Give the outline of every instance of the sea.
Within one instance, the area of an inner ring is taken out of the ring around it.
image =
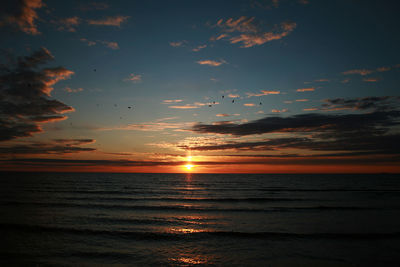
[[[381,174],[180,174],[96,173],[30,173],[2,172],[0,180],[0,266],[400,266],[400,175]]]

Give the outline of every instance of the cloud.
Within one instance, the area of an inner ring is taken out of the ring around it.
[[[91,41],[85,38],[81,38],[80,41],[85,43],[89,46],[93,46],[97,44],[96,43],[95,41]]]
[[[134,83],[138,83],[142,81],[142,75],[138,74],[131,73],[128,78],[124,79],[124,81],[130,81]]]
[[[40,69],[39,66],[47,63],[54,58],[46,48],[41,48],[40,50],[33,52],[31,56],[19,57],[14,64],[5,65],[0,70],[0,99],[1,103],[0,108],[0,141],[11,140],[20,137],[26,137],[42,131],[39,124],[68,118],[63,113],[74,111],[73,108],[55,99],[50,99],[50,95],[53,89],[53,85],[61,80],[68,79],[74,72],[61,67],[49,67]]]
[[[276,113],[283,113],[288,111],[288,109],[284,109],[280,110],[276,109],[272,109],[271,112]]]
[[[192,49],[192,51],[197,52],[201,50],[202,49],[206,48],[208,46],[206,45],[201,45],[197,46],[197,47]]]
[[[175,47],[179,47],[184,46],[185,41],[178,41],[176,42],[169,42],[170,46]]]
[[[229,38],[230,43],[234,44],[237,43],[241,43],[243,48],[247,48],[252,47],[257,45],[261,45],[268,42],[281,39],[286,36],[293,31],[297,27],[296,23],[292,22],[283,22],[279,25],[275,25],[272,30],[266,32],[261,30],[259,26],[255,22],[255,18],[253,17],[249,18],[245,16],[242,16],[237,19],[230,18],[225,21],[221,19],[217,22],[216,26],[222,29],[222,31],[232,34],[239,34]],[[217,40],[222,39],[228,37],[227,33],[217,36],[219,37],[212,38],[212,40]]]
[[[362,76],[365,76],[371,74],[375,72],[384,72],[389,71],[396,67],[396,65],[392,67],[385,66],[381,67],[379,67],[375,70],[367,69],[354,69],[343,72],[341,73],[344,75],[349,75],[358,74]]]
[[[118,50],[119,48],[119,46],[117,42],[102,41],[98,41],[100,42],[109,48],[113,49],[114,50]]]
[[[354,70],[349,70],[341,73],[344,75],[349,75],[358,74],[363,76],[368,75],[374,72],[373,70],[363,69],[352,69]]]
[[[57,30],[62,31],[76,32],[76,27],[80,24],[80,20],[77,16],[73,16],[75,17],[72,17],[60,19],[57,21],[52,21],[52,23],[57,24],[59,25],[57,29]]]
[[[297,99],[294,101],[299,102],[306,102],[310,100],[308,99]]]
[[[119,16],[107,17],[103,19],[95,20],[88,20],[88,23],[91,25],[111,26],[115,26],[120,27],[122,23],[126,22],[130,17],[131,16],[123,16],[117,15]]]
[[[79,88],[73,89],[69,87],[65,87],[64,90],[65,91],[69,93],[75,93],[83,91],[83,88]]]
[[[44,154],[55,154],[60,155],[72,153],[89,152],[95,151],[95,148],[91,148],[79,147],[82,145],[90,144],[96,141],[92,139],[57,139],[52,142],[48,143],[36,143],[20,144],[8,146],[4,146],[0,147],[0,155],[21,155]]]
[[[232,93],[228,94],[228,97],[231,98],[238,98],[241,96],[238,94],[230,94]]]
[[[102,40],[92,41],[85,38],[81,38],[80,41],[85,43],[89,46],[93,46],[97,44],[98,43],[100,43],[111,49],[116,50],[120,49],[119,48],[119,46],[117,42],[113,42]]]
[[[322,105],[322,110],[328,111],[341,110],[347,109],[350,110],[371,110],[375,111],[386,110],[392,110],[396,109],[400,100],[400,97],[390,96],[382,96],[380,97],[370,97],[346,99],[344,98],[326,99]]]
[[[364,78],[363,81],[366,82],[378,82],[379,80],[379,78],[376,78],[371,77],[367,78]]]
[[[186,104],[187,105],[179,106],[168,106],[168,108],[177,109],[195,109],[200,107],[196,105]]]
[[[246,94],[248,98],[251,97],[256,97],[268,95],[276,95],[282,93],[279,91],[273,91],[265,90],[261,90],[261,93],[246,93]]]
[[[236,116],[240,116],[240,114],[235,113],[237,114],[233,114],[219,113],[221,114],[216,114],[217,117],[225,117]]]
[[[139,123],[133,124],[129,124],[125,126],[109,129],[104,129],[107,130],[125,130],[144,131],[164,131],[169,129],[174,130],[184,129],[185,128],[190,127],[195,123],[189,122],[165,122],[165,120],[174,119],[172,118],[167,118],[163,120],[158,120],[150,122]]]
[[[178,103],[184,101],[181,99],[174,99],[170,100],[163,100],[163,102],[161,103],[165,104]]]
[[[351,80],[348,78],[346,79],[344,79],[340,82],[343,83],[347,83]]]
[[[357,133],[364,135],[385,132],[392,126],[399,124],[400,112],[395,110],[388,111],[379,111],[363,114],[340,114],[334,115],[313,113],[296,115],[288,117],[268,117],[250,122],[239,124],[222,125],[202,124],[200,123],[193,126],[191,130],[194,132],[203,133],[230,134],[228,135],[239,136],[272,133],[293,133],[312,132],[316,131],[321,133],[326,132],[334,132],[338,134],[342,133],[345,134],[351,132],[352,134]]]
[[[253,103],[244,103],[243,105],[245,106],[252,107],[257,106]]]
[[[35,35],[40,34],[35,23],[38,18],[38,15],[35,10],[40,8],[44,6],[41,0],[22,0],[18,1],[11,1],[8,4],[2,3],[2,9],[0,12],[1,19],[0,22],[0,26],[10,25],[28,34]]]
[[[205,65],[214,66],[214,67],[219,66],[223,64],[224,64],[228,63],[224,60],[222,58],[220,61],[208,60],[200,60],[196,62],[201,65]]]
[[[298,92],[302,92],[315,91],[315,88],[313,87],[309,87],[311,88],[302,88],[295,90]]]

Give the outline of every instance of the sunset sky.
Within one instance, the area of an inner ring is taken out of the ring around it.
[[[2,3],[0,14],[0,170],[49,171],[172,172],[220,172],[233,173],[400,172],[400,101],[399,4],[395,1],[250,0],[246,1],[80,1],[10,0]]]

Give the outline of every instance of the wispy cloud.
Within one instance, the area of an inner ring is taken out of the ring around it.
[[[367,78],[364,78],[363,81],[366,82],[378,82],[379,80],[379,78],[376,78],[371,77]]]
[[[358,74],[363,76],[368,75],[374,72],[372,71],[374,70],[362,69],[352,69],[354,70],[349,70],[341,73],[344,75],[347,75]]]
[[[113,42],[102,40],[97,40],[95,41],[89,40],[85,38],[81,38],[80,41],[87,44],[89,46],[93,46],[97,44],[98,43],[102,44],[107,47],[114,50],[118,50],[119,48],[119,46],[117,42]]]
[[[114,50],[118,50],[119,48],[119,46],[117,42],[102,41],[98,41],[100,42],[106,46],[107,47]]]
[[[286,36],[293,31],[297,27],[296,23],[292,22],[283,22],[279,25],[275,25],[272,30],[268,31],[263,31],[256,25],[254,17],[249,18],[245,16],[242,16],[237,19],[230,18],[226,20],[221,19],[217,22],[216,26],[222,29],[223,31],[236,36],[231,36],[229,39],[230,43],[234,44],[237,43],[241,43],[243,48],[247,48],[252,47],[257,45],[261,45],[268,42],[281,39]],[[213,40],[219,40],[228,37],[228,34],[224,33],[217,36],[211,39]]]
[[[58,25],[57,31],[65,31],[74,32],[76,31],[76,27],[80,24],[80,19],[76,16],[72,17],[59,19],[58,21],[53,20],[52,23]]]
[[[170,100],[163,100],[163,102],[161,103],[165,104],[178,103],[184,101],[181,99],[174,99]]]
[[[129,81],[134,83],[138,83],[142,81],[142,76],[141,74],[137,74],[131,73],[128,78],[125,78],[124,81]]]
[[[89,46],[93,46],[97,44],[95,43],[97,42],[89,40],[85,38],[81,38],[80,41],[85,43]]]
[[[227,63],[225,60],[222,59],[218,61],[212,60],[201,60],[197,61],[198,64],[203,65],[207,65],[216,67]]]
[[[311,88],[302,88],[295,90],[298,92],[302,92],[315,91],[315,88],[313,87],[309,87]]]
[[[287,110],[286,108],[281,110],[276,109],[272,109],[271,112],[276,113],[281,113],[288,112],[288,108]]]
[[[199,108],[199,106],[191,104],[185,104],[187,105],[177,106],[168,106],[168,108],[177,109],[194,109]]]
[[[252,103],[244,103],[243,105],[248,107],[252,107],[256,106],[256,104]]]
[[[308,99],[297,99],[294,101],[299,102],[306,102],[310,100]]]
[[[75,93],[83,91],[83,88],[79,88],[73,89],[69,87],[65,87],[64,90],[65,91],[69,93]]]
[[[276,95],[282,93],[279,91],[263,90],[261,90],[261,93],[246,93],[246,94],[248,98],[251,97],[256,97],[268,95]]]
[[[34,21],[38,19],[38,15],[35,10],[46,5],[40,0],[22,0],[20,1],[14,1],[10,8],[5,9],[3,18],[0,21],[0,26],[11,25],[9,26],[15,27],[20,30],[28,34],[35,35],[40,34]]]
[[[184,46],[184,41],[178,41],[176,42],[169,42],[170,46],[175,47],[179,47]]]
[[[240,116],[240,114],[232,114],[220,113],[215,115],[218,117],[225,117],[236,116]]]
[[[112,26],[115,26],[120,27],[122,23],[126,22],[130,17],[131,16],[125,16],[117,15],[119,16],[107,17],[102,19],[96,20],[88,20],[88,23],[91,25]]]
[[[197,52],[201,50],[202,49],[206,48],[208,46],[206,45],[201,45],[197,46],[197,47],[192,49],[192,51]]]

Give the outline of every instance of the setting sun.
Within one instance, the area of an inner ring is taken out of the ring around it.
[[[185,166],[186,170],[191,171],[194,166],[195,165],[188,164],[186,165]]]

